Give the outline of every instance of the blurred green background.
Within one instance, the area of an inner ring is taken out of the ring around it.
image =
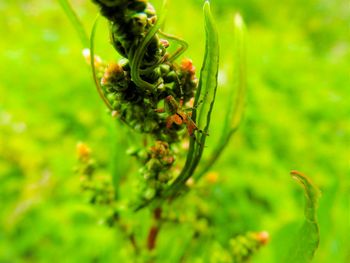
[[[228,146],[223,156],[212,171],[218,174],[218,183],[202,183],[207,194],[199,200],[196,194],[188,195],[184,206],[191,210],[195,203],[204,206],[213,216],[212,228],[219,246],[226,236],[252,231],[267,230],[272,240],[253,257],[253,262],[278,262],[281,243],[288,243],[289,232],[303,220],[303,194],[300,188],[289,176],[290,169],[297,169],[310,176],[322,191],[319,209],[321,240],[314,262],[350,262],[349,238],[350,228],[350,154],[350,105],[348,97],[350,85],[350,6],[348,0],[285,0],[211,0],[220,33],[221,49],[220,83],[208,149],[215,143],[225,111],[225,100],[232,82],[232,52],[233,16],[238,10],[245,19],[248,29],[248,89],[245,116],[240,129]],[[101,223],[101,212],[89,205],[80,189],[79,177],[72,171],[77,162],[75,146],[78,141],[84,141],[91,147],[101,170],[108,175],[111,131],[121,134],[111,128],[111,122],[94,88],[89,69],[81,54],[82,47],[72,26],[57,2],[40,0],[5,0],[0,2],[1,23],[0,62],[0,262],[117,262],[132,262],[129,257],[130,249],[120,232]],[[192,58],[199,70],[204,49],[204,36],[201,0],[172,0],[166,24],[166,31],[186,39],[190,46],[185,55]],[[185,245],[188,225],[164,230],[160,237],[159,254],[160,262],[176,262],[176,250]],[[98,10],[90,1],[74,0],[73,5],[88,31]],[[100,24],[97,40],[97,53],[107,60],[118,59],[108,42],[106,22]],[[145,211],[136,215],[128,214],[129,221],[144,233],[141,217],[149,212]],[[205,262],[203,249],[191,249],[192,262]],[[161,1],[154,1],[157,8]],[[205,248],[204,243],[197,246]]]

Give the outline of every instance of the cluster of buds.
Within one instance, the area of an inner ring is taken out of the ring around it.
[[[110,21],[110,33],[113,46],[118,52],[120,54],[126,58],[128,58],[131,50],[134,46],[140,43],[145,34],[156,22],[156,13],[152,5],[145,0],[93,0],[100,8],[100,13]],[[158,42],[155,37],[148,48],[148,52],[147,57],[153,57],[157,51]]]
[[[77,145],[77,152],[79,163],[77,168],[77,172],[80,176],[81,180],[81,184],[82,190],[88,193],[89,198],[89,202],[93,204],[108,205],[112,204],[114,201],[114,191],[110,179],[107,177],[95,176],[95,167],[96,165],[94,160],[91,156],[91,149],[85,144],[80,141]]]
[[[147,35],[156,24],[158,18],[152,5],[145,0],[93,0],[101,9],[101,14],[109,20],[111,41],[117,52],[124,58],[117,63],[110,63],[104,70],[100,79],[102,87],[115,115],[123,120],[136,131],[153,135],[155,139],[171,143],[179,141],[178,131],[183,128],[174,126],[170,130],[166,125],[166,117],[156,111],[161,101],[170,95],[178,101],[182,100],[185,103],[193,97],[197,84],[197,80],[195,76],[195,69],[190,60],[185,59],[180,66],[175,63],[167,51],[169,43],[166,39],[162,39],[158,31],[151,35]],[[138,49],[146,36],[150,38],[143,51],[138,53]],[[132,68],[136,60],[141,60],[136,68]],[[139,83],[146,83],[147,89]]]
[[[198,84],[198,80],[196,77],[195,72],[195,68],[191,60],[189,59],[183,59],[179,71],[179,75],[181,82],[184,101],[185,103],[194,97],[194,92]]]
[[[142,198],[147,200],[152,198],[163,189],[167,182],[172,179],[171,172],[169,171],[175,160],[174,153],[169,147],[169,144],[163,141],[156,141],[154,145],[147,150],[140,150],[130,151],[129,153],[137,157],[139,161],[143,164],[142,168],[140,169],[140,173],[144,179],[146,183],[144,186],[144,189]]]
[[[178,143],[186,136],[186,132],[182,132],[185,128],[189,129],[189,135],[193,135],[193,129],[197,127],[190,119],[191,117],[181,110],[181,106],[176,106],[172,112],[162,112],[157,108],[164,102],[166,108],[168,98],[172,98],[173,105],[182,105],[192,100],[197,86],[197,80],[194,67],[191,60],[185,58],[179,66],[175,61],[187,45],[183,41],[159,31],[158,17],[152,5],[146,0],[92,0],[99,6],[101,14],[109,21],[111,42],[116,51],[123,57],[119,62],[114,62],[107,65],[102,62],[96,67],[97,77],[114,116],[120,119],[130,127],[138,132],[151,135],[155,144],[147,150],[142,150],[136,154],[143,165],[141,173],[145,183],[145,188],[142,194],[143,198],[150,199],[159,193],[169,181],[171,177],[171,168],[174,162],[173,144]],[[173,54],[167,52],[170,42],[180,43],[181,47]]]
[[[267,244],[269,240],[269,236],[268,232],[264,231],[260,232],[249,232],[243,235],[240,235],[230,240],[230,247],[231,247],[230,251],[233,258],[233,262],[246,262],[251,258],[253,254],[257,252],[262,246]]]

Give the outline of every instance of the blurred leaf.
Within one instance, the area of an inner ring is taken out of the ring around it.
[[[291,246],[290,251],[288,256],[284,262],[289,263],[296,263],[294,262],[302,263],[311,262],[312,259],[318,247],[319,243],[319,228],[317,220],[317,208],[318,202],[320,195],[320,191],[312,182],[309,178],[297,171],[292,171],[291,174],[294,179],[302,186],[305,192],[305,220],[300,230]]]
[[[86,48],[89,46],[89,39],[85,30],[82,24],[74,10],[70,4],[68,0],[58,0],[61,6],[72,24],[76,31],[81,41],[81,42],[85,49]]]
[[[108,108],[108,109],[112,111],[113,109],[108,100],[105,96],[103,92],[103,90],[100,84],[100,82],[97,76],[95,61],[94,43],[96,32],[97,27],[100,16],[98,14],[95,20],[91,31],[90,42],[90,62],[92,70],[92,73],[95,85],[98,93],[100,97]]]
[[[246,29],[245,24],[241,15],[237,13],[234,19],[234,56],[233,87],[230,94],[228,103],[229,113],[227,114],[227,118],[225,122],[225,126],[226,130],[222,131],[228,133],[228,137],[237,130],[238,126],[240,125],[244,110],[246,89]],[[235,103],[232,103],[235,93],[236,93]]]

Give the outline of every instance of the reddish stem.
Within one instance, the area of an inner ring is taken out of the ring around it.
[[[156,240],[159,230],[158,226],[152,226],[150,230],[148,236],[148,240],[147,247],[149,251],[150,249],[150,251],[154,249],[156,245]]]
[[[161,208],[156,208],[153,213],[154,221],[155,219],[155,224],[150,228],[147,240],[147,247],[149,251],[153,250],[156,246],[156,242],[158,234],[160,229],[160,225],[161,213],[162,212]]]

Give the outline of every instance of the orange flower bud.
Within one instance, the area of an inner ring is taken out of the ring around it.
[[[267,231],[263,231],[261,232],[255,233],[255,238],[260,244],[265,245],[269,242],[270,238],[269,237],[269,233]]]
[[[101,80],[101,84],[104,85],[105,85],[109,82],[117,81],[124,77],[124,73],[123,69],[120,64],[114,63],[110,63],[106,69],[104,74]]]
[[[216,172],[211,172],[207,173],[207,174],[205,178],[207,182],[211,184],[215,184],[218,180],[218,173]]]
[[[186,58],[182,60],[181,64],[181,68],[182,70],[187,72],[191,74],[194,74],[195,72],[195,68],[191,59]]]
[[[78,142],[77,145],[77,154],[79,159],[85,159],[85,160],[89,158],[91,153],[91,150],[87,145],[82,142]]]

